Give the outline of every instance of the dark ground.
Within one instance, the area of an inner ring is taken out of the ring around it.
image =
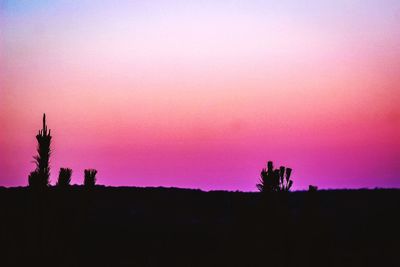
[[[95,187],[91,191],[77,185],[63,191],[53,188],[39,194],[26,188],[0,188],[0,266],[400,266],[400,190],[343,190],[319,191],[315,193],[299,192],[290,193],[286,198],[273,196],[266,199],[258,193],[224,192],[204,192],[197,190],[158,188]]]

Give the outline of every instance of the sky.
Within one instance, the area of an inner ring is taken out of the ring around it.
[[[282,165],[293,168],[294,190],[304,190],[311,184],[323,189],[344,188],[400,187],[400,0],[355,0],[211,1],[148,0],[128,1],[57,1],[0,0],[0,186],[26,186],[28,173],[34,169],[33,157],[36,152],[36,133],[41,127],[44,112],[53,136],[51,163],[51,183],[55,184],[60,166],[73,168],[72,183],[82,184],[84,168],[96,168],[99,184],[118,186],[166,186],[221,190],[255,191],[261,170],[271,159],[277,168]]]

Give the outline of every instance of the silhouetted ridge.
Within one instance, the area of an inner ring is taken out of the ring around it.
[[[318,191],[317,186],[310,185],[308,192],[289,192],[293,184],[292,169],[282,166],[275,170],[271,160],[260,174],[257,193],[216,191],[206,192],[199,190],[171,188],[141,188],[96,186],[97,169],[85,169],[83,186],[71,185],[72,169],[61,167],[55,189],[49,186],[51,143],[52,138],[43,114],[43,127],[36,136],[38,144],[35,170],[29,174],[28,180],[30,188],[48,189],[44,190],[31,190],[24,188],[0,189],[0,251],[4,254],[0,259],[0,266],[175,266],[255,266],[341,266],[394,266],[397,262],[400,218],[396,212],[400,204],[400,190]]]

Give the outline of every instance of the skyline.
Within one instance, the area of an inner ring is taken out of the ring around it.
[[[41,116],[45,112],[53,137],[51,181],[55,183],[60,166],[73,168],[72,183],[82,184],[84,168],[97,168],[99,184],[110,185],[162,186],[255,191],[261,169],[270,160],[293,169],[294,190],[306,189],[310,183],[321,188],[400,187],[400,76],[400,3],[396,1],[279,1],[224,1],[216,3],[212,1],[191,2],[183,1],[121,1],[117,5],[111,1],[80,1],[76,3],[65,1],[0,1],[0,120],[2,128],[0,142],[0,186],[24,186],[34,165],[31,161],[36,149],[35,135],[41,126]]]

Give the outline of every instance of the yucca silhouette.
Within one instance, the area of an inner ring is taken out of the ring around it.
[[[72,171],[72,169],[68,168],[60,168],[58,180],[57,182],[57,186],[62,187],[66,187],[70,186]]]
[[[51,138],[52,138],[50,130],[47,130],[46,120],[46,116],[47,115],[43,114],[43,128],[37,133],[36,138],[38,143],[37,152],[38,153],[34,158],[36,166],[35,171],[31,172],[28,179],[29,186],[34,187],[47,187],[49,184],[50,168],[49,161],[51,153],[50,144],[51,146]]]
[[[96,182],[96,178],[97,170],[93,169],[85,169],[84,172],[84,186],[89,188],[94,187]]]
[[[276,192],[281,191],[288,192],[292,186],[293,182],[290,178],[293,169],[282,166],[278,169],[274,170],[272,161],[268,161],[267,165],[267,169],[262,169],[260,176],[260,183],[256,187],[262,192]]]

